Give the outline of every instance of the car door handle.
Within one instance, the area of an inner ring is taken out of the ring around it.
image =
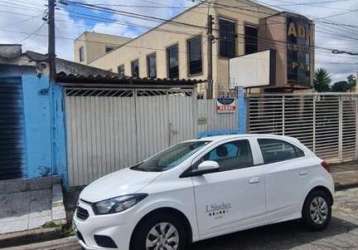
[[[249,180],[249,184],[255,184],[260,183],[260,178],[258,177],[254,177],[250,179]]]
[[[308,175],[308,171],[300,171],[299,174],[300,176],[304,176]]]

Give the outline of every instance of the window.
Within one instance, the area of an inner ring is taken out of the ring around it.
[[[258,43],[257,39],[258,33],[257,28],[252,26],[245,26],[245,54],[249,54],[256,53],[258,50]]]
[[[180,143],[154,156],[131,168],[131,169],[140,171],[151,172],[161,172],[173,168],[177,166],[185,160],[201,149],[211,141],[195,141],[191,142]]]
[[[131,62],[131,73],[132,77],[139,77],[139,60],[137,59]]]
[[[83,46],[79,48],[79,58],[80,62],[83,62],[84,60],[84,47]]]
[[[243,168],[249,167],[253,165],[253,160],[250,145],[248,140],[240,140],[226,143],[219,146],[211,151],[202,158],[202,161],[210,160],[215,161],[220,165],[220,170],[225,171]]]
[[[154,53],[147,56],[147,76],[150,78],[155,78],[157,77],[156,66],[156,54]]]
[[[179,78],[179,71],[178,52],[178,46],[177,44],[167,48],[166,53],[167,51],[167,64],[168,74],[168,78],[174,79],[175,78]]]
[[[188,59],[188,67],[189,75],[199,74],[202,73],[202,38],[201,36],[197,36],[193,38],[192,38],[187,41]]]
[[[258,139],[258,143],[259,143],[264,160],[264,163],[270,163],[287,160],[304,156],[304,152],[300,149],[293,145],[287,142],[281,140],[271,139]]]
[[[235,57],[236,53],[236,35],[235,22],[230,21],[223,19],[219,19],[219,37],[220,41],[219,44],[219,48],[220,56],[225,57],[231,58]]]
[[[117,69],[118,73],[120,77],[124,77],[125,75],[125,68],[124,64],[120,65],[119,65]]]
[[[105,48],[105,52],[108,53],[112,51],[113,49],[114,51],[114,47],[112,46],[106,46]]]

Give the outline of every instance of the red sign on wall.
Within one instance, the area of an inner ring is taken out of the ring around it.
[[[228,97],[217,98],[217,105],[216,110],[217,108],[217,113],[232,113],[236,111],[236,103],[234,98]]]

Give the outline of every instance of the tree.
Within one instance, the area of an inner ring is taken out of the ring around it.
[[[330,90],[330,86],[331,80],[330,76],[326,70],[322,68],[320,68],[316,70],[314,76],[314,89],[318,92],[326,92]]]
[[[357,78],[353,75],[349,75],[347,78],[347,81],[350,87],[350,91],[351,90],[356,86],[357,79],[354,78]]]
[[[340,82],[336,82],[332,85],[331,90],[331,91],[336,92],[347,92],[351,88],[350,84],[346,81],[338,81]]]

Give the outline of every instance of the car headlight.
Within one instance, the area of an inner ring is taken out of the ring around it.
[[[132,195],[128,195],[120,196],[98,202],[93,204],[93,209],[95,214],[99,215],[115,213],[118,213],[128,209],[132,207],[142,200],[146,197],[147,197],[147,194],[130,194]]]

